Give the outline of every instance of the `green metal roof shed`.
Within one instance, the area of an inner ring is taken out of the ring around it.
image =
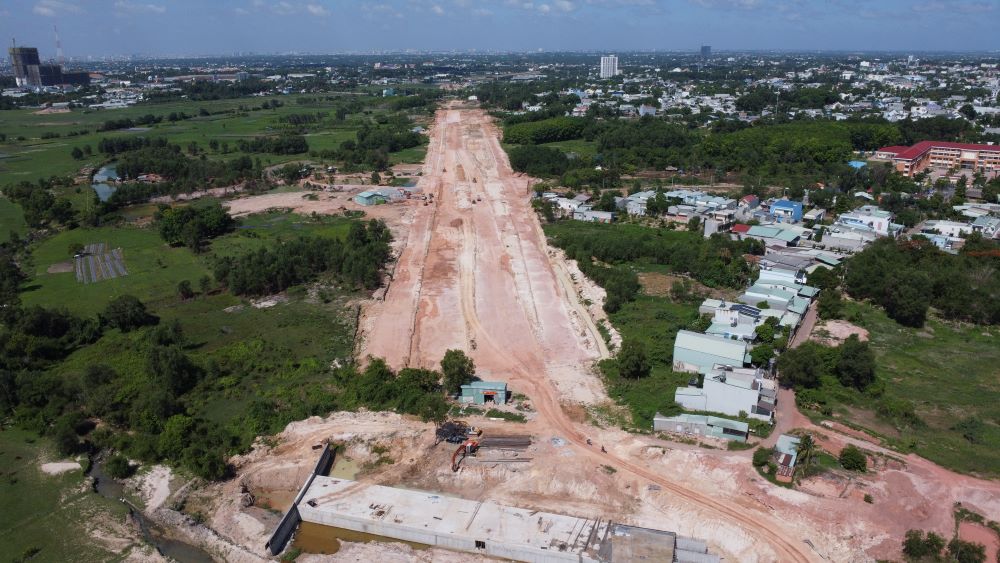
[[[484,404],[490,402],[498,404],[506,403],[510,394],[507,388],[507,384],[502,382],[478,381],[474,381],[469,384],[461,385],[461,392],[460,401],[466,403]]]

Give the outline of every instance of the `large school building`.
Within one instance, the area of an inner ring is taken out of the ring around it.
[[[902,146],[883,147],[875,152],[875,158],[890,161],[900,173],[911,177],[929,167],[940,168],[955,168],[959,170],[978,171],[986,173],[1000,170],[1000,145],[973,144],[935,141],[923,141],[910,147]]]

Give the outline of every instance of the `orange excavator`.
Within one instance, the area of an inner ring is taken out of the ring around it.
[[[479,440],[470,438],[464,442],[457,448],[453,454],[451,462],[452,463],[451,468],[453,472],[458,472],[461,462],[465,457],[475,455],[475,454],[479,447]]]

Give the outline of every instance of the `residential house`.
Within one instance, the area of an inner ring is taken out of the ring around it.
[[[894,216],[891,212],[879,209],[876,205],[865,205],[850,212],[842,214],[837,218],[836,224],[856,229],[868,229],[874,232],[878,236],[894,236],[902,229],[902,225],[898,225],[893,223]]]
[[[945,236],[958,238],[970,234],[974,231],[972,224],[946,220],[926,220],[921,227],[921,233],[932,234],[940,234]]]
[[[741,367],[750,362],[747,342],[740,340],[733,340],[680,329],[676,335],[673,356],[673,369],[679,372],[706,373],[716,365],[728,365],[736,367]]]
[[[982,234],[983,237],[988,238],[1000,238],[1000,218],[989,216],[979,216],[973,221],[972,225],[973,231]]]
[[[770,206],[770,212],[778,222],[787,223],[796,223],[802,220],[803,216],[803,206],[802,202],[787,200],[783,200],[774,201]]]
[[[798,453],[797,449],[800,442],[800,438],[782,433],[779,437],[775,446],[774,458],[777,465],[776,477],[779,481],[786,482],[790,482],[794,473],[794,468],[797,461]]]
[[[802,221],[813,222],[813,223],[822,221],[826,216],[826,210],[819,208],[814,208],[803,214]]]
[[[791,230],[782,229],[772,225],[752,225],[745,233],[744,237],[757,239],[765,243],[765,245],[778,244],[785,246],[796,246],[801,238],[801,234]]]
[[[607,223],[612,223],[614,220],[614,213],[610,212],[594,210],[589,205],[582,205],[572,212],[572,219],[588,222]]]
[[[772,422],[777,400],[777,386],[775,380],[765,378],[762,370],[756,369],[734,368],[729,366],[715,365],[705,375],[702,387],[679,387],[675,393],[675,401],[688,410],[714,412],[734,416],[746,416],[760,420]]]
[[[709,437],[740,442],[746,442],[749,434],[749,425],[744,422],[706,415],[699,415],[684,413],[670,418],[658,413],[654,416],[653,427],[654,431],[658,431]]]

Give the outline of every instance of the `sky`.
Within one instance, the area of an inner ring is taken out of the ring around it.
[[[0,0],[0,36],[9,46],[12,37],[21,45],[38,47],[43,58],[55,56],[54,24],[58,29],[66,57],[125,55],[223,55],[238,52],[273,53],[330,53],[417,50],[604,51],[653,50],[695,50],[704,43],[716,50],[818,50],[967,51],[1000,50],[1000,0],[372,0]]]

